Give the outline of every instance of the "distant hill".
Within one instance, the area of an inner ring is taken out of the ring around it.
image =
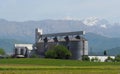
[[[26,43],[28,42],[24,42],[12,39],[0,39],[0,48],[3,48],[6,52],[6,53],[10,54],[13,53],[14,44],[17,43]]]
[[[89,42],[89,52],[91,56],[92,54],[95,54],[95,55],[103,55],[104,50],[108,50],[109,51],[109,55],[114,55],[116,53],[117,55],[119,52],[118,48],[116,49],[116,47],[120,47],[120,38],[108,38],[108,37],[105,37],[97,34],[94,34],[94,33],[87,33],[85,36]],[[113,50],[116,49],[116,51]],[[118,53],[117,50],[118,50]],[[112,49],[113,48],[113,49]],[[110,51],[109,51],[110,50]],[[117,53],[116,52],[117,52]]]
[[[110,55],[120,55],[120,47],[115,47],[117,48],[114,48],[107,50],[107,54]]]

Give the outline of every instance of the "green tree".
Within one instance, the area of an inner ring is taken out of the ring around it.
[[[51,50],[47,50],[45,53],[45,57],[48,58],[56,58],[57,56],[57,54],[54,49],[49,49]]]
[[[45,53],[45,57],[48,58],[62,59],[67,59],[71,58],[69,57],[73,55],[71,53],[65,46],[61,45],[55,45],[57,46],[53,46],[53,48],[46,51]]]
[[[106,56],[107,55],[107,51],[105,49],[104,51],[104,55]]]
[[[91,61],[94,62],[100,62],[100,58],[99,60],[96,56],[95,58],[92,58]]]
[[[120,62],[120,55],[116,55],[118,56],[115,56],[115,60],[116,62]]]
[[[33,54],[29,57],[32,58],[39,58],[39,55],[35,54]]]
[[[4,49],[0,48],[0,55],[5,55],[5,53]]]
[[[90,57],[89,59],[88,55],[83,55],[82,58],[83,61],[90,61]]]
[[[114,59],[109,56],[108,56],[106,60],[104,61],[107,62],[114,62]]]

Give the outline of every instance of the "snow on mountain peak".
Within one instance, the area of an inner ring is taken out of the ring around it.
[[[88,26],[93,26],[98,24],[96,23],[100,20],[96,17],[90,17],[85,19],[84,18],[83,23]]]

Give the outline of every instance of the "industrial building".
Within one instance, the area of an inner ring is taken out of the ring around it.
[[[21,58],[30,57],[30,55],[32,52],[33,48],[33,44],[15,44],[14,49],[14,57]]]
[[[88,57],[91,59],[89,60],[96,58],[97,58],[99,62],[105,62],[105,60],[109,57],[113,58],[114,60],[115,58],[115,56],[89,56],[88,54],[88,42],[86,38],[85,40],[84,34],[85,36],[85,32],[84,31],[68,32],[60,33],[46,34],[42,34],[42,30],[38,28],[35,31],[35,44],[15,44],[14,53],[14,57],[21,58],[29,57],[33,54],[36,54],[43,58],[45,57],[45,52],[53,47],[53,46],[58,45],[63,45],[69,49],[67,50],[70,50],[72,54],[72,57],[71,55],[70,59],[81,60],[83,55],[88,55]],[[94,62],[96,62],[95,60]]]
[[[69,59],[72,59],[81,60],[83,55],[88,55],[88,42],[84,37],[85,33],[84,31],[70,32],[59,33],[47,34],[42,34],[42,30],[38,28],[35,30],[35,41],[34,48],[36,51],[38,55],[39,53],[40,57],[44,57],[45,56],[45,52],[51,48],[52,46],[59,45],[63,45],[69,49],[67,50],[70,50],[72,54],[72,57]]]
[[[90,60],[97,58],[99,60],[95,60],[92,62],[105,62],[105,60],[109,57],[113,59],[115,59],[115,56],[87,56],[91,59]],[[111,62],[111,61],[110,60],[110,62]]]

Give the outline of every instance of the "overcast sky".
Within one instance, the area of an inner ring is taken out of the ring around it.
[[[93,17],[104,18],[108,20],[116,21],[120,21],[120,0],[0,0],[0,18],[9,20],[10,21],[21,21],[32,20],[36,20],[53,19],[62,19],[69,16],[70,17],[82,19],[88,17]]]

